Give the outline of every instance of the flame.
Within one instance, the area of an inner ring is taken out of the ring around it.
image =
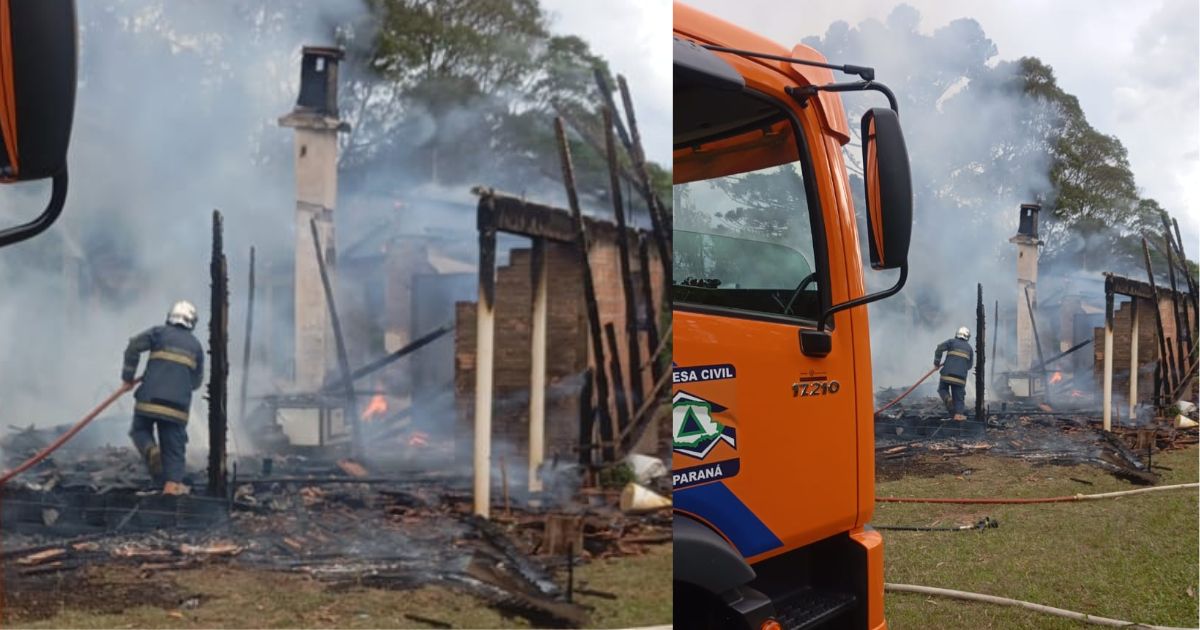
[[[1050,383],[1053,384],[1061,382],[1063,379],[1063,375],[1061,371],[1056,371],[1049,380]]]
[[[428,434],[420,431],[414,431],[407,442],[410,447],[424,447],[429,445]]]
[[[365,421],[369,422],[387,412],[388,406],[386,399],[382,394],[376,394],[371,399],[369,403],[363,411],[360,417]]]
[[[1083,398],[1085,395],[1082,391],[1078,390],[1072,390],[1069,395],[1073,398]]]

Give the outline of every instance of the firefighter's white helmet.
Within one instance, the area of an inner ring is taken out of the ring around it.
[[[175,302],[169,312],[167,318],[167,323],[182,326],[190,330],[194,328],[197,320],[197,310],[194,304],[185,300]]]
[[[969,340],[970,336],[970,330],[966,327],[960,327],[957,331],[955,336],[959,339],[965,340]]]

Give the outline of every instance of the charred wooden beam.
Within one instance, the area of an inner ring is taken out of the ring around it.
[[[980,282],[977,286],[977,320],[976,327],[977,331],[975,352],[976,358],[976,391],[975,418],[978,422],[984,419],[985,399],[985,391],[986,349],[985,344],[986,330],[985,311],[983,299],[982,285]]]
[[[363,439],[360,420],[358,416],[356,400],[347,351],[324,253],[317,226],[317,221],[315,217],[310,220],[311,234],[320,276],[334,335],[339,369],[344,384],[346,411],[352,431],[352,453],[355,458],[362,458]]]
[[[671,219],[662,202],[654,191],[649,175],[646,157],[637,124],[630,92],[623,76],[619,75],[618,82],[622,97],[625,114],[631,131],[633,150],[631,154],[643,191],[652,225],[653,234],[664,272],[664,278],[670,278],[672,261],[670,240],[671,228]]]
[[[609,389],[605,371],[603,340],[594,284],[589,257],[587,233],[577,193],[573,166],[563,121],[560,117],[555,119],[555,129],[563,175],[563,179],[577,234],[576,241],[576,249],[579,255],[593,356],[595,368],[594,374],[601,424],[600,430],[603,441],[609,444],[603,450],[603,461],[613,461],[614,451],[611,445],[612,441]]]
[[[605,125],[606,153],[614,215],[618,229],[619,271],[621,278],[625,311],[625,331],[630,380],[630,391],[633,409],[640,407],[644,396],[643,383],[640,369],[642,365],[639,335],[637,323],[637,301],[634,293],[628,233],[620,183],[617,172],[618,155],[613,132],[614,119],[613,112],[606,108],[602,112]],[[619,363],[619,355],[614,355],[614,359]]]
[[[658,312],[654,295],[654,290],[650,268],[648,249],[648,239],[643,235],[638,241],[640,273],[643,296],[642,304],[644,308],[645,325],[647,330],[647,346],[653,354],[659,347]],[[648,358],[647,362],[652,375],[652,382],[657,382],[662,372],[661,364],[655,355]]]
[[[611,376],[614,387],[614,391],[616,406],[616,414],[613,429],[613,435],[620,435],[630,422],[630,415],[629,402],[626,392],[615,329],[614,325],[610,322],[605,324],[604,329],[608,344],[608,349],[611,357],[609,362]]]
[[[592,403],[594,378],[592,369],[590,366],[584,373],[580,395],[579,451],[580,457],[580,464],[585,467],[593,466],[593,449],[592,438],[594,430],[595,415]]]
[[[994,385],[995,383],[996,356],[997,348],[997,332],[999,327],[998,312],[998,299],[994,303],[994,315],[992,327],[993,333],[993,338],[992,349],[990,382]]]
[[[668,385],[670,373],[665,371],[654,385],[642,406],[634,412],[630,423],[619,437],[619,442],[628,453],[639,441],[649,425],[649,421],[653,418],[653,408],[660,403],[659,398],[669,391]]]
[[[604,105],[609,111],[614,112],[616,111],[612,88],[609,84],[604,72],[600,67],[594,67],[593,72],[595,81],[604,101]],[[632,148],[633,144],[623,122],[617,117],[614,122],[620,137],[621,141],[626,150],[632,153]],[[622,77],[619,81],[624,82]]]
[[[1039,361],[1039,363],[1043,366],[1041,370],[1042,374],[1044,389],[1044,396],[1046,403],[1050,402],[1049,376],[1045,368],[1045,362],[1037,326],[1036,315],[1032,303],[1029,291],[1028,283],[1024,288],[1024,295],[1030,318],[1032,330]]]
[[[1047,359],[1044,365],[1033,366],[1035,367],[1032,369],[1042,369],[1059,360],[1083,348],[1092,343],[1091,338],[1075,345],[1060,353]]]
[[[1111,277],[1111,285],[1114,293],[1131,297],[1139,297],[1145,299],[1156,299],[1156,294],[1161,295],[1165,290],[1165,288],[1160,288],[1152,287],[1150,283],[1144,282],[1110,273],[1105,273],[1106,280]]]
[[[1188,353],[1190,344],[1187,339],[1189,335],[1185,328],[1186,318],[1186,306],[1184,306],[1184,313],[1181,318],[1179,294],[1176,280],[1172,237],[1168,231],[1164,236],[1167,249],[1166,254],[1167,258],[1168,276],[1171,288],[1171,300],[1173,320],[1175,328],[1175,346],[1173,366],[1177,375],[1182,375],[1186,370],[1185,360]]]
[[[228,276],[227,263],[223,249],[223,218],[219,211],[214,210],[212,217],[212,252],[210,266],[211,287],[209,333],[210,375],[208,387],[208,425],[209,435],[208,484],[207,491],[210,496],[225,497],[227,490],[226,457],[227,423],[228,337]]]
[[[1198,293],[1200,293],[1200,288],[1187,267],[1187,257],[1183,247],[1183,240],[1181,236],[1177,220],[1172,217],[1172,224],[1178,246],[1178,250],[1181,258],[1180,264],[1188,284],[1193,314],[1200,316],[1200,305],[1198,305]]]
[[[454,330],[454,325],[450,323],[442,326],[435,330],[420,337],[395,351],[352,371],[350,375],[351,382],[356,381],[368,376],[423,347]],[[343,378],[326,385],[320,392],[328,394],[340,389],[344,390],[346,383]]]
[[[1142,241],[1145,265],[1149,280],[1149,293],[1148,297],[1152,302],[1156,325],[1156,331],[1159,349],[1159,366],[1164,392],[1170,392],[1174,390],[1175,386],[1170,364],[1167,359],[1167,346],[1162,319],[1159,295],[1150,258],[1149,248],[1147,240],[1143,237]],[[1161,407],[1165,401],[1159,400],[1156,404]]]
[[[247,291],[248,295],[245,336],[244,340],[242,368],[239,404],[239,420],[245,423],[246,415],[247,393],[252,336],[255,295],[255,249],[252,245],[250,249],[248,287]]]

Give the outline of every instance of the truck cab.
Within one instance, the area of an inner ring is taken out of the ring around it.
[[[874,507],[874,412],[866,303],[898,292],[906,279],[912,203],[908,162],[892,94],[874,80],[871,68],[831,65],[816,51],[803,45],[788,49],[755,34],[684,5],[674,5],[673,302],[673,475],[675,518],[675,620],[683,628],[886,628],[883,616],[883,539],[868,526]],[[852,137],[839,92],[882,91],[893,107],[869,109],[861,123],[870,258],[874,269],[899,269],[898,281],[887,291],[867,295],[843,147]],[[859,74],[860,82],[836,83],[834,71]]]

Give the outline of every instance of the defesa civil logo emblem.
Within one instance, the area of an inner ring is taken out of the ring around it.
[[[679,390],[672,399],[673,422],[673,448],[675,452],[699,459],[703,459],[708,455],[718,442],[723,441],[736,449],[736,432],[734,428],[726,426],[715,420],[711,414],[727,410],[723,406]]]

